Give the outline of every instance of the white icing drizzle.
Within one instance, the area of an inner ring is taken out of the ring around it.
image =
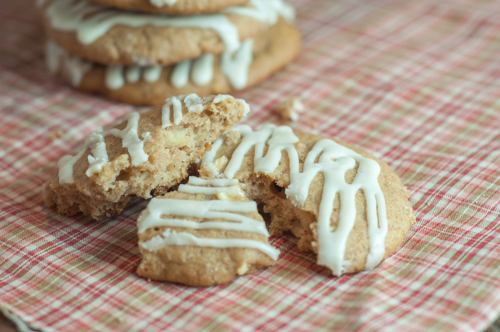
[[[125,76],[126,76],[126,81],[129,83],[135,83],[139,81],[141,74],[141,68],[137,66],[131,66],[127,68]]]
[[[245,239],[222,239],[200,238],[186,232],[178,232],[167,230],[160,236],[158,235],[147,241],[140,244],[146,250],[155,252],[156,251],[167,245],[187,245],[204,247],[227,248],[245,248],[256,249],[266,254],[272,259],[276,261],[280,252],[273,247],[263,242]]]
[[[160,8],[166,5],[171,6],[172,6],[178,1],[176,0],[150,0],[151,5],[152,5],[156,7]]]
[[[107,88],[111,90],[116,90],[121,88],[126,83],[134,83],[138,82],[141,77],[145,81],[149,83],[156,82],[159,78],[163,69],[163,66],[154,66],[142,67],[134,66],[126,67],[119,65],[106,65],[105,79],[105,83]]]
[[[185,105],[189,112],[201,112],[203,109],[203,104],[209,101],[213,101],[212,97],[206,97],[202,98],[197,95],[193,93],[186,96],[181,95],[181,96],[172,97],[168,98],[162,108],[162,129],[173,125],[170,120],[171,114],[172,107],[173,109],[174,124],[178,126],[181,122],[183,117],[182,109],[183,109],[182,105],[183,101]]]
[[[213,78],[214,60],[214,54],[206,54],[193,61],[192,69],[191,74],[191,78],[195,84],[199,86],[203,86],[211,82]]]
[[[303,206],[307,198],[310,184],[316,175],[321,172],[324,176],[324,183],[318,218],[318,264],[326,266],[331,269],[333,274],[338,276],[342,275],[348,262],[344,260],[347,239],[354,225],[356,215],[355,196],[358,191],[363,190],[366,201],[370,251],[366,263],[366,268],[371,269],[380,263],[385,253],[385,240],[388,226],[384,196],[378,182],[380,167],[376,161],[362,156],[332,140],[324,139],[318,141],[307,155],[302,172],[299,171],[299,163],[298,154],[294,144],[299,141],[290,127],[284,126],[277,127],[271,124],[265,124],[255,132],[248,126],[236,126],[231,129],[241,133],[242,141],[233,153],[223,175],[230,180],[240,168],[244,157],[251,148],[255,146],[255,156],[254,160],[256,173],[272,173],[279,164],[283,150],[287,152],[290,162],[290,173],[291,183],[285,191],[288,198],[297,206]],[[333,232],[330,228],[330,220],[333,209],[333,200],[339,195],[341,207],[338,225]],[[203,157],[202,166],[212,163],[224,138],[220,137],[212,146],[212,150]],[[356,176],[351,184],[345,182],[345,175],[348,170],[354,169],[358,165]],[[264,148],[267,143],[268,148],[264,157]]]
[[[145,81],[149,83],[156,82],[159,78],[162,70],[162,66],[152,66],[144,69],[143,76]]]
[[[195,229],[214,229],[244,231],[269,236],[265,223],[240,214],[244,213],[257,212],[257,204],[252,201],[236,201],[206,200],[202,201],[153,198],[139,218],[138,223],[138,232],[142,233],[152,227],[181,227]],[[266,243],[255,240],[223,238],[212,239],[208,238],[200,238],[186,232],[176,232],[169,228],[160,236],[158,235],[140,245],[148,251],[156,251],[166,245],[190,245],[222,248],[241,247],[258,249],[276,260],[280,251]],[[206,193],[206,189],[214,189],[218,192],[229,192],[235,188],[240,189],[237,180],[225,179],[218,179],[206,180],[190,176],[188,184],[191,193]],[[172,215],[186,218],[186,217],[210,219],[204,222],[198,222],[186,219],[162,218],[167,215]]]
[[[109,160],[104,139],[106,136],[111,135],[122,139],[122,147],[127,148],[130,156],[132,165],[137,166],[147,161],[149,157],[144,150],[144,142],[153,141],[150,133],[145,131],[142,135],[142,141],[138,135],[138,128],[140,113],[133,112],[129,115],[126,127],[122,130],[113,128],[103,132],[102,128],[99,128],[86,139],[79,151],[75,156],[71,155],[64,155],[58,162],[59,171],[58,174],[60,184],[69,183],[74,183],[73,172],[73,166],[79,160],[90,146],[91,152],[88,157],[89,166],[85,174],[89,177],[101,171],[103,166],[110,161]],[[227,95],[219,95],[215,97],[207,97],[201,98],[195,94],[191,94],[186,96],[173,97],[168,99],[162,109],[162,128],[173,125],[170,121],[170,110],[172,105],[174,109],[174,124],[180,124],[182,119],[182,101],[184,103],[189,112],[201,112],[203,109],[203,104],[207,102],[216,100],[217,102],[234,97]],[[245,110],[249,109],[248,105],[244,100],[236,99],[244,106]]]
[[[61,65],[63,66],[65,74],[69,76],[70,81],[73,86],[78,86],[84,76],[92,67],[91,62],[82,59],[78,57],[69,55],[65,50],[60,47],[55,43],[51,41],[47,41],[46,46],[46,62],[48,70],[52,74],[56,74],[59,70]]]
[[[123,66],[121,65],[111,65],[106,67],[105,80],[106,87],[112,90],[116,90],[120,88],[124,85],[125,81],[125,78],[123,74]]]
[[[83,0],[53,0],[46,8],[45,13],[53,27],[59,30],[76,32],[79,42],[85,45],[91,44],[109,31],[113,26],[120,25],[135,27],[150,25],[160,27],[165,26],[210,29],[216,31],[224,43],[227,51],[231,53],[237,50],[240,44],[238,29],[223,13],[233,13],[248,16],[272,24],[276,22],[279,15],[289,16],[291,7],[285,4],[280,0],[252,0],[253,7],[232,7],[220,13],[185,16],[153,15],[126,11],[87,2]]]
[[[225,9],[221,12],[228,13],[232,13],[245,16],[251,17],[258,20],[267,22],[270,24],[275,24],[280,16],[281,16],[291,23],[295,18],[295,11],[293,7],[286,3],[282,0],[250,0],[249,3],[250,6],[236,6]]]
[[[190,75],[192,80],[196,85],[201,86],[207,85],[212,81],[214,72],[214,54],[207,54],[194,60],[186,60],[175,65],[170,75],[170,81],[173,86],[177,88],[182,88],[188,83]],[[52,41],[48,41],[46,45],[46,56],[47,66],[50,72],[54,75],[59,70],[59,66],[63,64],[65,73],[70,76],[72,86],[78,86],[83,77],[93,66],[92,62],[88,61],[76,56],[71,55]],[[108,89],[115,90],[122,88],[125,83],[136,83],[142,78],[145,82],[152,83],[159,80],[164,66],[146,66],[144,67],[134,66],[109,65],[105,67],[105,84]],[[248,82],[248,73],[252,60],[252,50],[253,40],[249,39],[242,43],[241,47],[237,51],[234,57],[230,56],[227,52],[222,55],[221,60],[221,69],[232,85],[236,89],[241,89],[245,88]]]
[[[191,64],[192,60],[185,60],[175,65],[170,78],[170,81],[173,86],[177,88],[181,88],[185,86],[188,82],[189,80],[189,76],[191,68]]]
[[[236,89],[241,89],[245,88],[248,82],[248,71],[249,67],[253,60],[253,39],[247,39],[242,45],[238,50],[238,51],[233,54],[226,52],[222,54],[221,63],[221,69],[224,74],[228,79],[233,87]]]
[[[58,163],[59,169],[59,184],[70,183],[74,183],[73,172],[73,166],[82,156],[86,151],[88,147],[92,150],[88,157],[89,166],[85,174],[89,177],[101,171],[103,166],[109,162],[106,146],[104,139],[106,136],[111,135],[122,139],[122,147],[127,148],[133,166],[137,166],[147,161],[149,156],[144,151],[144,141],[151,140],[149,132],[142,135],[144,140],[139,139],[138,134],[138,125],[141,114],[133,112],[129,115],[126,127],[122,130],[113,128],[103,132],[101,127],[90,135],[78,152],[75,156],[70,155],[66,155],[61,158]]]
[[[221,56],[221,63],[220,67],[223,74],[226,76],[233,88],[238,89],[242,89],[246,87],[248,83],[248,74],[250,66],[253,60],[253,49],[254,39],[247,39],[241,45],[236,52],[224,52]],[[193,60],[188,60],[178,63],[173,70],[170,79],[171,84],[177,88],[182,88],[188,83],[190,75],[192,80],[196,85],[201,86],[205,85],[211,82],[213,78],[213,69],[214,55],[208,54]]]
[[[202,98],[193,93],[186,96],[182,95],[168,98],[162,108],[162,128],[171,127],[173,124],[178,125],[181,123],[183,116],[182,110],[183,108],[182,104],[184,103],[189,112],[193,112],[200,113],[203,109],[203,104],[211,101],[215,103],[218,103],[228,98],[234,98],[229,95],[218,95],[215,97],[206,97]],[[250,107],[243,99],[235,99],[244,106],[244,115],[248,114]],[[172,109],[173,113],[174,123],[170,121]]]

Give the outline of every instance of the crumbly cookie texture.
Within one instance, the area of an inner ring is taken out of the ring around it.
[[[129,10],[134,10],[155,13],[161,13],[173,15],[187,15],[209,13],[217,12],[231,6],[244,5],[249,2],[246,0],[119,0],[89,0],[92,2],[108,6]]]
[[[153,198],[140,216],[138,222],[139,249],[142,259],[137,271],[138,275],[149,279],[179,283],[192,286],[210,286],[229,282],[237,275],[251,274],[265,267],[274,265],[280,252],[268,243],[269,234],[264,221],[258,212],[256,203],[246,198],[237,181],[222,179],[206,180],[190,176],[188,184],[179,185],[178,191],[170,192],[161,197]]]
[[[269,233],[274,236],[280,236],[288,230],[299,238],[298,246],[301,251],[311,251],[318,254],[318,264],[327,267],[337,276],[373,268],[400,246],[415,219],[408,197],[408,192],[398,177],[388,166],[365,151],[351,145],[317,136],[301,133],[294,133],[290,127],[266,125],[253,132],[249,126],[237,126],[213,144],[213,149],[206,154],[199,170],[200,176],[239,179],[247,196],[258,203],[269,222]]]
[[[304,110],[304,106],[301,101],[300,97],[295,97],[284,101],[277,106],[276,110],[283,120],[296,122],[299,118],[299,113],[302,113]]]
[[[47,57],[49,70],[56,75],[80,90],[96,93],[117,101],[138,105],[156,105],[160,103],[167,97],[190,93],[196,93],[200,95],[227,93],[256,85],[292,61],[300,49],[301,41],[300,33],[297,28],[281,18],[277,24],[261,34],[253,41],[246,40],[236,57],[217,56],[207,59],[202,57],[187,63],[182,63],[161,68],[149,67],[140,68],[132,67],[114,68],[90,62],[70,55],[52,43],[47,45]],[[187,71],[182,69],[187,66]]]
[[[74,154],[65,156],[58,161],[59,172],[44,185],[44,200],[48,206],[55,207],[58,213],[69,216],[82,212],[96,219],[120,213],[128,202],[135,196],[147,198],[164,193],[187,177],[190,165],[212,147],[211,143],[238,121],[248,112],[248,106],[244,101],[221,95],[202,98],[193,94],[186,96],[174,97],[167,100],[166,104],[141,113],[133,112],[121,123],[105,131],[99,130],[93,133]]]
[[[196,58],[205,54],[220,54],[226,51],[231,53],[235,51],[242,41],[256,36],[276,23],[280,16],[292,21],[294,16],[293,8],[278,0],[256,0],[260,6],[232,7],[220,13],[177,17],[173,16],[148,14],[126,11],[90,3],[83,0],[48,0],[41,8],[45,29],[48,37],[72,54],[94,62],[112,65],[133,65],[137,66],[174,64],[184,60]]]

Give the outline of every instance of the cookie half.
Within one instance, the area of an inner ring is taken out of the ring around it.
[[[120,213],[128,202],[135,196],[146,198],[163,193],[186,178],[191,164],[211,148],[211,143],[238,121],[249,111],[248,105],[244,101],[223,95],[201,98],[194,94],[171,98],[163,105],[142,113],[134,112],[129,115],[120,123],[107,130],[98,129],[72,154],[63,157],[58,161],[59,172],[44,185],[44,199],[47,205],[55,207],[58,213],[69,216],[82,212],[96,219]]]
[[[246,198],[236,179],[216,179],[208,180],[190,176],[188,183],[180,185],[177,191],[170,192],[161,197],[153,198],[138,219],[139,249],[142,259],[137,271],[140,276],[155,280],[174,282],[192,286],[210,286],[229,282],[234,276],[254,273],[262,268],[274,265],[280,252],[268,243],[269,234],[264,221],[258,212],[256,203]]]
[[[333,274],[338,276],[373,268],[400,246],[415,219],[408,197],[408,192],[397,176],[387,165],[366,152],[354,146],[323,137],[294,132],[290,127],[267,124],[254,131],[249,126],[237,126],[214,143],[211,151],[206,154],[201,164],[200,174],[205,177],[237,179],[243,183],[242,187],[249,198],[263,205],[263,212],[270,215],[270,235],[277,236],[289,230],[299,238],[298,248],[303,251],[311,251],[317,254],[317,263],[330,269]]]
[[[217,12],[232,6],[244,5],[248,3],[248,0],[89,0],[92,2],[112,7],[128,10],[133,10],[154,13],[161,13],[173,15],[187,15],[209,13]]]
[[[166,97],[191,93],[195,93],[199,95],[224,94],[256,85],[292,61],[300,49],[301,37],[296,27],[281,19],[278,23],[265,32],[260,34],[255,40],[247,39],[234,55],[226,53],[216,56],[208,54],[194,60],[187,60],[178,64],[170,66],[132,67],[128,66],[106,66],[87,61],[69,54],[53,42],[48,41],[46,54],[47,64],[50,72],[83,91],[96,93],[116,101],[139,105],[157,105],[162,103]]]
[[[51,0],[41,5],[47,36],[71,54],[99,63],[115,65],[167,65],[209,54],[234,53],[240,46],[242,41],[256,36],[276,23],[280,16],[292,22],[294,14],[293,8],[286,4],[281,0],[254,0],[252,5],[231,7],[219,13],[184,16],[173,16],[132,12],[90,3],[84,0]]]

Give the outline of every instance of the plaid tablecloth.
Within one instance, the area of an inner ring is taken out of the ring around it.
[[[135,222],[146,202],[136,199],[123,215],[96,223],[87,217],[65,218],[43,205],[40,188],[55,170],[56,161],[99,125],[106,125],[134,108],[77,92],[49,78],[44,68],[42,28],[33,5],[29,0],[0,0],[0,267],[0,306],[36,329],[47,331],[117,330],[136,331],[193,331],[201,329],[248,331],[374,330],[397,331],[482,331],[500,314],[500,73],[500,1],[490,0],[293,0],[304,39],[304,48],[295,62],[258,87],[236,94],[250,103],[253,111],[245,122],[254,126],[265,121],[282,123],[273,110],[282,99],[300,95],[308,110],[295,127],[360,145],[390,164],[409,190],[417,219],[401,249],[372,271],[336,278],[315,264],[315,256],[297,251],[295,239],[288,237],[271,240],[283,252],[276,266],[250,276],[237,278],[230,284],[209,288],[192,288],[140,279],[134,272],[139,260]]]

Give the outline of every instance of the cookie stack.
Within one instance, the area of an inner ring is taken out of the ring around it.
[[[293,24],[294,16],[293,8],[281,0],[93,0],[39,0],[38,5],[42,12],[46,32],[48,36],[46,60],[50,71],[80,90],[97,93],[117,101],[138,105],[151,105],[162,104],[167,97],[195,93],[201,96],[231,92],[257,84],[293,60],[300,48],[300,33]]]

